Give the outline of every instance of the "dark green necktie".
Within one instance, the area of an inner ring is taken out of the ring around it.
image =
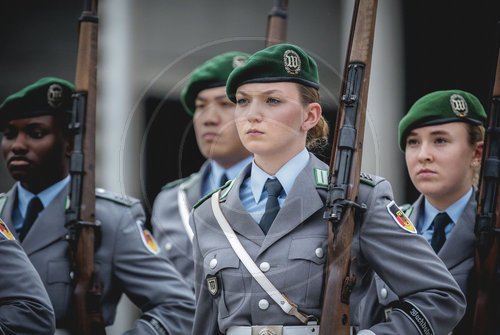
[[[431,241],[431,245],[434,250],[437,254],[445,242],[446,240],[445,227],[452,221],[446,212],[441,213],[437,214],[432,223],[434,230]]]
[[[27,233],[38,216],[38,213],[44,208],[42,203],[39,198],[35,196],[35,197],[31,199],[28,205],[23,225],[20,231],[19,238],[22,242],[25,237]]]
[[[268,194],[264,215],[263,215],[259,224],[264,233],[267,234],[280,208],[278,198],[280,194],[283,189],[278,179],[272,179],[268,178],[264,186],[264,188]]]

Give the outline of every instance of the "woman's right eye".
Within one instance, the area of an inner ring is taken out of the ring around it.
[[[243,105],[247,103],[248,103],[248,99],[245,98],[241,98],[237,100],[237,105]]]

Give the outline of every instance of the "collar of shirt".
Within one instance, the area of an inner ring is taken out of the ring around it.
[[[238,175],[241,170],[253,160],[253,156],[249,156],[227,169],[223,168],[222,166],[213,160],[210,161],[210,172],[206,175],[205,180],[203,184],[203,191],[202,189],[204,195],[220,187],[219,182],[223,174],[226,173],[228,180],[233,179]]]
[[[50,203],[62,190],[70,181],[70,174],[63,179],[37,194],[43,205],[45,209]],[[21,186],[20,181],[17,184],[18,208],[23,218],[25,217],[28,205],[30,201],[35,195]]]
[[[309,162],[309,154],[305,147],[302,151],[286,163],[275,175],[281,184],[285,193],[285,197],[289,193],[297,176]],[[256,165],[255,161],[252,161],[252,165],[250,179],[250,186],[255,202],[258,203],[261,199],[264,185],[268,178],[272,177]],[[280,200],[280,207],[282,204]]]
[[[444,211],[448,214],[452,221],[452,228],[459,220],[461,215],[467,204],[472,193],[472,187],[467,193],[454,203]],[[433,227],[431,227],[432,222],[434,218],[440,211],[433,206],[424,198],[424,214],[422,217],[423,221],[422,221],[421,229],[419,229],[419,232],[423,232],[432,229],[433,231]],[[448,236],[448,230],[452,230],[447,228],[446,230]]]

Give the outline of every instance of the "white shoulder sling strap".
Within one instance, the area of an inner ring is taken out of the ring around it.
[[[213,212],[217,221],[229,242],[242,263],[252,276],[264,290],[280,307],[286,314],[295,316],[298,319],[306,325],[310,319],[315,317],[309,317],[298,310],[298,306],[292,302],[276,288],[254,262],[248,253],[244,248],[221,210],[219,202],[220,190],[211,196],[211,203]]]
[[[185,191],[182,187],[182,185],[180,186],[178,190],[177,197],[179,213],[184,227],[187,234],[191,242],[193,241],[194,233],[189,224],[189,213],[190,211],[187,198],[187,195]]]

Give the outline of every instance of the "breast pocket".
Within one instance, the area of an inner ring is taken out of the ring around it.
[[[230,247],[225,249],[220,249],[209,252],[204,258],[205,283],[209,292],[216,301],[220,317],[223,318],[227,317],[234,313],[243,303],[245,291],[245,286],[243,278],[243,273],[241,268],[239,259],[235,253]]]
[[[326,259],[326,248],[327,240],[325,236],[311,237],[294,238],[290,245],[288,260],[288,265],[286,271],[286,288],[285,295],[300,307],[315,308],[319,308],[321,301],[321,295],[324,279],[324,267]]]
[[[71,267],[69,261],[65,259],[59,260],[52,260],[47,263],[47,291],[51,300],[57,319],[63,318],[67,313],[72,295],[71,276],[70,278]]]

